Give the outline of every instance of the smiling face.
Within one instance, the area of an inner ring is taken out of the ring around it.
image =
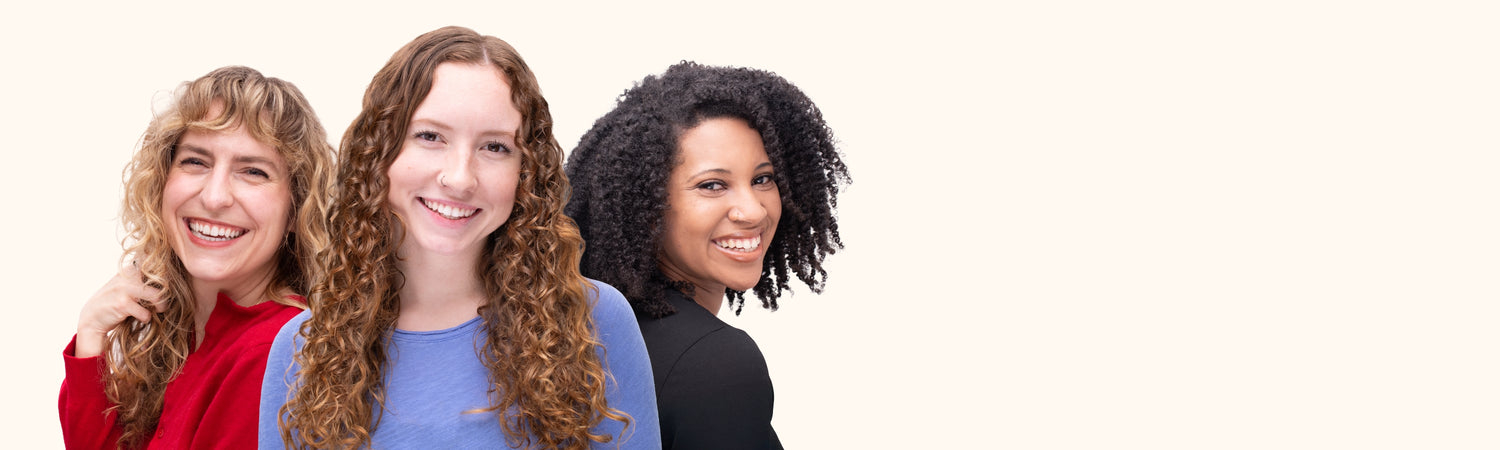
[[[781,212],[781,206],[778,188],[773,179],[774,172],[759,134],[743,120],[732,118],[712,118],[683,133],[678,142],[678,165],[672,169],[667,182],[668,203],[659,258],[662,271],[671,279],[691,282],[697,290],[695,297],[711,294],[721,299],[724,287],[741,291],[752,289],[760,279],[765,252],[772,242]]]
[[[256,291],[270,281],[275,267],[275,257],[287,232],[292,201],[291,181],[286,163],[276,149],[255,139],[241,125],[229,131],[188,130],[177,142],[163,192],[162,217],[171,247],[187,269],[197,290],[225,291],[235,299],[257,296]]]
[[[400,251],[404,255],[422,252],[478,258],[487,236],[504,224],[513,209],[522,156],[515,142],[515,136],[523,117],[511,100],[511,91],[502,73],[492,66],[450,62],[439,65],[435,70],[431,90],[415,111],[399,154],[389,170],[388,206],[404,221],[406,233]]]

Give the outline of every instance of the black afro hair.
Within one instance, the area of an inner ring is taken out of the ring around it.
[[[649,76],[621,96],[615,109],[597,120],[568,158],[566,173],[572,185],[572,196],[564,211],[576,221],[587,244],[580,267],[583,275],[611,284],[622,292],[637,311],[658,318],[675,312],[665,299],[665,289],[691,290],[690,285],[668,279],[658,268],[657,256],[668,199],[665,183],[676,164],[679,134],[708,118],[739,117],[759,133],[773,167],[782,205],[782,215],[764,261],[761,278],[752,290],[766,308],[777,310],[777,299],[787,288],[792,273],[814,292],[821,292],[828,275],[821,265],[824,257],[842,248],[835,212],[838,190],[851,180],[831,132],[815,104],[790,82],[771,72],[747,68],[715,67],[682,61],[658,76]],[[743,307],[743,292],[725,290],[737,315]]]

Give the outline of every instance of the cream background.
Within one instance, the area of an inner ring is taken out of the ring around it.
[[[820,106],[839,138],[856,182],[839,199],[846,251],[830,257],[830,286],[822,296],[799,289],[775,315],[752,309],[729,321],[750,331],[767,356],[777,388],[776,428],[791,448],[1497,448],[1500,417],[1500,303],[1500,154],[1500,13],[1488,2],[1271,1],[1222,6],[1161,1],[1014,2],[987,7],[938,0],[878,6],[803,1],[639,6],[420,2],[335,8],[307,2],[10,5],[1,19],[4,161],[0,184],[10,200],[0,232],[11,323],[3,328],[5,448],[61,447],[55,405],[62,369],[58,353],[74,331],[80,306],[114,270],[119,250],[120,172],[150,118],[151,104],[185,81],[227,64],[247,65],[300,86],[336,140],[353,117],[369,78],[402,43],[441,25],[461,24],[512,42],[537,72],[567,150],[632,82],[682,59],[771,69],[800,85]]]

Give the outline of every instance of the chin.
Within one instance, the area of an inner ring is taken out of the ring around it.
[[[217,281],[226,278],[225,272],[228,272],[225,268],[215,265],[211,265],[198,262],[184,262],[183,266],[189,277],[194,280],[211,281]]]
[[[726,283],[726,287],[732,290],[744,292],[752,289],[760,282],[758,277],[747,282],[742,280],[738,282],[734,282]]]

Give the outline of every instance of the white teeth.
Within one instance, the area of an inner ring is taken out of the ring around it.
[[[745,252],[752,251],[758,248],[761,241],[760,237],[756,236],[748,239],[727,239],[714,241],[715,244],[723,248]]]
[[[472,209],[458,208],[443,204],[432,202],[422,198],[423,204],[430,209],[447,219],[454,220],[470,217],[476,213],[478,209]]]
[[[222,226],[212,225],[197,221],[190,220],[188,223],[190,230],[198,237],[205,240],[219,242],[231,240],[245,234],[248,230]]]

